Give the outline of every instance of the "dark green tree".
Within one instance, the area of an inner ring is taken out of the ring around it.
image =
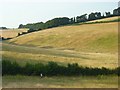
[[[69,22],[71,23],[69,24],[73,24],[74,22],[74,18],[70,18]]]
[[[109,12],[105,12],[106,16],[106,17],[110,17],[111,15],[111,13]]]
[[[113,15],[115,16],[119,16],[120,14],[120,7],[118,7],[118,8],[113,10]]]
[[[18,28],[24,28],[24,25],[22,24],[20,24]]]
[[[88,20],[95,20],[96,18],[96,14],[95,13],[91,13],[90,15],[89,13]]]
[[[97,19],[103,18],[102,17],[100,12],[96,12],[95,15]]]
[[[76,22],[76,18],[74,16],[73,20],[75,24]]]
[[[83,22],[87,21],[87,14],[83,14],[85,15],[78,16],[77,15],[76,20],[79,24],[79,22]]]

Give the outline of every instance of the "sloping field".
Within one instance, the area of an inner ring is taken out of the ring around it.
[[[31,33],[17,37],[8,41],[7,43],[3,43],[3,51],[2,55],[4,60],[11,60],[19,62],[21,64],[25,64],[23,63],[29,62],[33,63],[38,62],[46,63],[49,61],[53,61],[63,65],[67,65],[69,63],[78,63],[79,65],[91,67],[101,67],[114,68],[118,66],[118,52],[117,54],[118,48],[118,23],[116,22],[112,23],[107,23],[91,24],[68,26],[54,28],[40,31]]]
[[[111,21],[118,20],[120,17],[118,16],[119,17],[115,16],[117,17],[112,17],[101,19],[90,21],[88,22],[100,22],[103,21],[101,22],[107,21]]]
[[[32,63],[36,63],[40,62],[45,64],[49,62],[49,61],[53,61],[59,63],[57,64],[67,65],[69,63],[77,63],[82,66],[93,67],[101,67],[114,68],[118,66],[118,59],[117,54],[103,53],[96,53],[82,52],[74,51],[70,50],[72,51],[67,51],[54,49],[52,48],[53,49],[48,49],[37,47],[30,47],[15,45],[9,44],[5,44],[4,42],[3,46],[2,59],[5,60],[17,61],[19,64],[23,65],[27,62]]]
[[[9,42],[12,43],[20,45],[30,46],[34,46],[46,48],[55,48],[65,50],[73,50],[82,52],[86,52],[105,53],[117,53],[118,49],[117,47],[118,45],[118,23],[116,22],[112,23],[108,23],[94,24],[89,24],[73,26],[67,26],[54,28],[46,30],[36,32],[21,36],[10,40]]]
[[[19,35],[18,34],[18,33],[27,32],[29,30],[27,29],[9,29],[7,30],[0,30],[0,37],[9,38],[13,38]]]

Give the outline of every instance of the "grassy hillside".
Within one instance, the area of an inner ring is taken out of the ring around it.
[[[12,43],[20,45],[30,46],[34,46],[46,48],[55,48],[65,50],[73,50],[83,52],[92,52],[103,53],[101,52],[108,53],[117,53],[118,39],[118,35],[117,37],[118,31],[118,23],[116,22],[112,23],[108,23],[94,24],[89,24],[73,26],[67,26],[54,28],[45,30],[32,33],[15,38],[10,40],[9,42]]]
[[[88,21],[88,23],[93,22],[106,22],[107,21],[108,22],[118,20],[120,19],[120,17],[118,16],[114,17],[110,17],[101,19],[90,21]]]
[[[87,76],[74,77],[76,76],[72,77],[67,77],[63,76],[65,77],[61,76],[63,77],[58,76],[54,77],[46,77],[42,78],[35,76],[4,76],[3,79],[3,83],[2,81],[3,88],[29,88],[27,87],[32,88],[47,88],[45,87],[50,88],[109,88],[107,87],[112,88],[117,88],[118,86],[118,77],[116,76],[101,76],[91,77],[93,76],[89,77],[88,76],[86,77]]]
[[[2,59],[5,60],[17,61],[19,64],[23,65],[27,62],[32,63],[36,63],[40,62],[45,64],[49,62],[47,61],[53,61],[59,63],[57,64],[67,65],[69,63],[77,63],[82,66],[93,67],[101,67],[114,68],[118,66],[118,58],[117,54],[103,53],[97,53],[81,52],[75,51],[61,50],[50,48],[52,49],[48,49],[36,47],[31,47],[23,46],[8,44],[3,43],[3,49],[2,47],[3,52],[1,53],[2,55]]]
[[[112,22],[108,23],[87,24],[80,25],[76,25],[66,26],[54,28],[49,29],[31,33],[20,36],[7,41],[3,41],[2,46],[2,51],[0,51],[0,54],[2,54],[2,59],[5,60],[16,61],[21,65],[26,65],[24,64],[28,62],[31,63],[36,63],[40,62],[45,64],[51,61],[57,62],[57,63],[62,65],[66,65],[69,63],[77,63],[82,66],[93,67],[100,67],[113,68],[118,67],[118,47],[117,49],[118,43],[118,23],[116,22]],[[41,88],[47,87],[50,88],[80,88],[107,88],[109,87],[114,88],[118,87],[118,77],[116,76],[94,76],[96,77],[90,76],[68,77],[62,76],[50,77],[46,77],[46,76],[42,78],[35,76],[22,76],[18,75],[16,76],[3,76],[3,81],[2,83],[3,87],[8,88],[13,88],[13,87],[17,88],[21,87],[26,88],[24,87]]]
[[[8,41],[6,42],[8,43],[3,43],[3,51],[2,56],[4,60],[8,60],[15,61],[19,62],[21,64],[25,64],[26,62],[35,63],[39,62],[46,63],[49,61],[53,61],[58,63],[61,64],[65,65],[69,63],[78,63],[79,65],[91,67],[101,67],[114,68],[118,66],[118,54],[117,56],[118,47],[117,49],[118,43],[118,23],[116,22],[112,22],[114,23],[106,23],[92,24],[76,25],[60,27],[49,29],[31,33],[17,37]]]
[[[0,30],[0,36],[6,38],[13,38],[19,35],[18,34],[18,33],[27,32],[29,30],[27,29],[8,29],[6,30]]]

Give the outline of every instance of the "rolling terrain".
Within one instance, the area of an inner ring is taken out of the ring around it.
[[[3,44],[3,51],[2,56],[3,60],[7,60],[16,61],[23,65],[27,62],[34,63],[39,63],[37,62],[45,63],[45,64],[49,61],[53,61],[63,65],[67,65],[69,63],[77,63],[82,66],[95,67],[101,67],[114,68],[118,66],[117,60],[118,60],[117,54],[103,53],[89,53],[81,52],[71,51],[67,51],[52,49],[47,49],[36,47],[31,47],[21,46],[9,44]]]
[[[117,44],[118,38],[117,34],[118,34],[118,25],[117,21],[116,23],[111,23],[97,24],[93,24],[87,25],[89,24],[74,26],[67,26],[54,28],[45,30],[32,33],[15,38],[10,40],[9,42],[12,43],[20,45],[31,46],[47,48],[57,48],[65,50],[73,50],[83,52],[96,52],[101,53],[103,52],[116,53],[118,49],[117,48]]]
[[[40,62],[45,64],[51,61],[57,62],[57,63],[62,65],[66,65],[69,63],[77,63],[82,66],[93,67],[99,67],[114,68],[118,67],[118,22],[111,22],[107,23],[101,23],[91,24],[75,25],[65,26],[48,29],[27,34],[5,41],[3,41],[2,46],[2,51],[0,52],[2,55],[2,59],[5,60],[9,60],[18,62],[21,65],[26,65],[24,64],[28,62],[31,63],[36,63]],[[112,76],[106,76],[102,75],[98,76],[79,76],[69,77],[61,76],[47,77],[41,78],[38,76],[22,76],[18,75],[16,76],[11,76],[7,75],[9,76],[3,76],[3,87],[8,88],[17,88],[21,87],[25,88],[27,87],[42,88],[46,87],[51,88],[77,88],[75,87],[84,88],[109,88],[107,87],[116,88],[118,87],[118,77],[114,75]]]
[[[117,33],[118,35],[118,28],[117,30],[118,23],[116,22],[111,22],[113,23],[108,23],[90,24],[78,25],[66,26],[49,29],[31,33],[17,37],[3,43],[3,54],[2,52],[3,59],[8,60],[13,60],[23,64],[26,62],[38,62],[47,63],[48,61],[52,61],[57,62],[60,64],[67,65],[65,64],[72,63],[78,63],[79,65],[91,67],[101,67],[114,68],[118,66],[118,54],[117,56],[118,47],[117,49],[118,43],[118,38]]]
[[[0,30],[0,36],[4,38],[13,38],[18,36],[18,33],[27,32],[29,30],[27,29],[8,29],[4,30]]]

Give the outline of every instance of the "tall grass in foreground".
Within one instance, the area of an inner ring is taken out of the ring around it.
[[[47,77],[45,76],[44,78],[40,78],[40,76],[32,76],[16,75],[6,75],[2,77],[2,87],[5,88],[117,88],[118,86],[118,77],[114,75],[106,75],[90,76],[57,76]]]
[[[5,60],[3,60],[2,63],[2,75],[15,75],[19,74],[22,75],[26,75],[30,76],[33,75],[37,76],[35,75],[39,76],[41,73],[45,76],[61,76],[59,75],[64,76],[80,76],[78,75],[86,76],[90,76],[105,75],[120,75],[119,72],[120,74],[120,66],[119,68],[111,69],[106,68],[102,67],[103,68],[97,68],[83,67],[78,65],[77,63],[69,64],[67,66],[63,66],[59,65],[55,62],[47,62],[49,63],[45,65],[41,63],[34,64],[26,63],[26,65],[25,66],[21,66],[17,63],[16,62],[12,62]]]

